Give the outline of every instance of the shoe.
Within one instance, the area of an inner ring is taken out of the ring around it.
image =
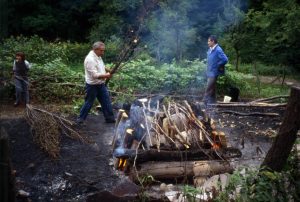
[[[116,122],[115,119],[106,119],[105,122],[108,123],[115,123]]]

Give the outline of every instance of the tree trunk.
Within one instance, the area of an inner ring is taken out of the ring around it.
[[[9,151],[8,136],[4,128],[1,128],[0,139],[0,201],[3,202],[14,202],[15,200],[15,187],[14,176],[12,175],[11,164],[9,155]]]
[[[281,171],[283,168],[291,151],[297,137],[297,131],[299,130],[300,126],[300,87],[292,87],[290,96],[287,107],[285,113],[283,121],[278,134],[275,139],[262,164],[262,166],[266,166],[275,171]]]

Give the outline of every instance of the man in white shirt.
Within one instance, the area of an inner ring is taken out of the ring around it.
[[[87,117],[89,112],[93,105],[95,99],[97,98],[100,103],[102,107],[103,114],[105,118],[106,123],[114,123],[115,121],[109,93],[105,83],[106,78],[111,78],[111,74],[106,70],[104,63],[101,57],[104,55],[105,48],[105,44],[101,41],[93,43],[92,49],[86,57],[84,61],[85,75],[85,80],[86,84],[85,89],[86,93],[85,102],[80,111],[80,114],[77,120],[77,124],[82,124]]]

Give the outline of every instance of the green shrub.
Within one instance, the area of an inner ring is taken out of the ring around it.
[[[246,202],[250,201],[255,202],[262,202],[285,201],[296,201],[300,199],[297,196],[297,183],[294,174],[289,171],[275,172],[264,170],[260,171],[256,169],[250,169],[244,168],[244,174],[239,170],[235,171],[233,175],[231,175],[229,182],[224,191],[220,193],[218,197],[213,201],[218,202],[227,202],[231,201],[242,202]],[[236,190],[240,190],[237,194]]]
[[[16,37],[12,37],[5,39],[1,45],[1,50],[3,50],[0,55],[4,62],[8,62],[12,63],[15,57],[15,52],[21,51],[26,54],[26,58],[29,62],[34,63],[44,64],[53,60],[57,58],[61,58],[65,63],[67,60],[67,46],[60,42],[48,42],[41,38],[35,35],[29,38],[21,36]]]
[[[67,55],[67,60],[69,64],[74,64],[78,63],[83,64],[85,57],[91,49],[91,44],[85,43],[77,43],[63,42],[65,43],[61,43],[66,46],[67,52],[66,57]]]
[[[179,65],[174,62],[170,64],[163,64],[159,66],[155,64],[150,60],[139,60],[139,59],[130,62],[124,67],[115,75],[110,83],[110,87],[116,91],[127,92],[145,92],[149,93],[154,92],[170,92],[174,91],[179,92],[184,92],[187,94],[186,90],[193,86],[204,86],[204,79],[202,75],[205,65],[201,62],[197,60],[193,61],[186,61],[185,65]]]
[[[83,96],[84,84],[84,75],[71,70],[67,65],[63,63],[59,58],[54,60],[43,65],[33,65],[30,71],[30,80],[32,92],[31,96],[36,100],[43,102],[49,102],[53,103],[58,102],[62,102],[71,103],[74,98]]]

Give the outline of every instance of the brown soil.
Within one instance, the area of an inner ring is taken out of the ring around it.
[[[88,145],[62,136],[61,143],[61,150],[59,159],[53,160],[35,144],[33,140],[30,128],[24,117],[24,107],[15,108],[7,104],[1,106],[0,126],[5,128],[9,135],[13,168],[16,172],[16,186],[17,190],[23,190],[30,193],[29,198],[18,198],[18,201],[85,201],[89,194],[105,190],[111,190],[121,181],[122,177],[113,168],[110,162],[112,157],[110,144],[114,133],[114,124],[105,124],[102,115],[89,115],[86,126],[81,129],[94,139],[97,145]],[[240,108],[230,109],[242,112],[257,111],[263,112],[268,111],[276,112],[281,115],[277,117],[261,116],[240,116],[221,113],[216,108],[210,115],[218,122],[219,128],[225,132],[230,144],[234,147],[238,148],[242,151],[243,155],[240,159],[235,159],[236,166],[256,166],[260,164],[271,145],[272,138],[276,133],[279,127],[284,112],[284,108],[279,108],[268,110]]]

